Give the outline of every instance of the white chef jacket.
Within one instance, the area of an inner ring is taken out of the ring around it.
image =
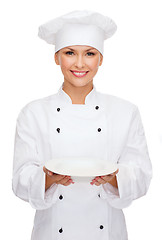
[[[15,140],[13,171],[13,192],[20,198],[29,202],[36,211],[31,240],[38,240],[128,240],[124,215],[122,209],[130,205],[132,201],[146,194],[152,177],[152,168],[148,153],[146,141],[139,111],[135,105],[127,101],[111,95],[98,92],[93,83],[93,88],[89,94],[85,97],[85,104],[73,104],[71,99],[68,94],[63,91],[63,83],[57,93],[47,97],[30,102],[20,111],[17,121]],[[92,185],[88,182],[76,182],[67,186],[54,183],[45,193],[45,174],[43,171],[43,167],[46,161],[56,158],[61,158],[63,157],[88,157],[118,164],[119,171],[117,175],[118,189],[108,183],[98,186]]]

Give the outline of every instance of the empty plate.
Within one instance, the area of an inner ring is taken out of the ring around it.
[[[76,176],[80,177],[101,176],[110,174],[116,171],[117,169],[117,164],[106,162],[103,160],[87,158],[77,158],[71,157],[69,158],[59,158],[50,160],[45,163],[45,167],[49,170],[55,173],[63,175]]]

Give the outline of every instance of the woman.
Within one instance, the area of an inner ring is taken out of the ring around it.
[[[116,25],[113,20],[98,13],[83,11],[76,11],[60,17],[46,23],[39,28],[39,37],[55,45],[55,63],[60,66],[64,77],[64,81],[58,92],[51,96],[31,102],[22,109],[17,120],[17,128],[15,140],[14,168],[13,173],[13,192],[22,199],[29,202],[36,212],[32,236],[32,240],[57,240],[61,239],[66,240],[124,240],[128,239],[124,216],[122,209],[130,205],[132,201],[146,194],[152,175],[152,170],[147,148],[144,132],[138,108],[133,104],[125,100],[106,94],[98,92],[92,82],[103,60],[103,46],[104,40],[112,36],[116,29]],[[51,159],[63,157],[84,157],[95,158],[118,164],[118,170],[110,175],[95,177],[90,183],[84,182],[74,182],[71,176],[66,176],[53,173],[45,168],[45,162]]]

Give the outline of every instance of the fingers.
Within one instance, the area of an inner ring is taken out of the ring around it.
[[[114,173],[107,175],[101,176],[97,176],[99,177],[94,178],[90,184],[92,185],[95,184],[96,186],[100,186],[99,185],[107,183],[112,181],[112,180],[116,175],[119,171],[119,169],[117,169]]]
[[[65,176],[64,178],[57,182],[57,184],[63,184],[61,185],[67,186],[71,184],[71,183],[74,184],[74,183],[70,176]]]
[[[62,175],[52,172],[45,168],[45,167],[44,165],[43,170],[47,175],[49,177],[53,180],[51,181],[57,184],[61,184],[65,186],[67,186],[71,184],[71,183],[74,184],[73,179],[72,181],[71,176],[68,176]]]
[[[91,185],[96,184],[94,185],[98,186],[102,184],[105,184],[106,183],[105,179],[103,179],[100,177],[96,177],[96,178],[92,180]]]

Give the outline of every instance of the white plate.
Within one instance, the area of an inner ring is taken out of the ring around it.
[[[97,176],[107,175],[112,173],[116,171],[117,169],[117,164],[109,163],[108,162],[106,163],[102,160],[86,158],[61,158],[57,159],[53,159],[45,163],[45,167],[49,170],[55,173],[63,175],[76,176],[80,177]]]

